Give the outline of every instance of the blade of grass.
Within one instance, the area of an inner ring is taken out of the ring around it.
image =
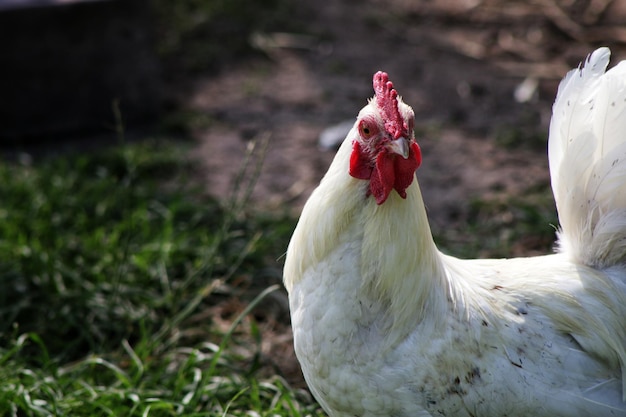
[[[227,331],[223,336],[217,350],[214,355],[206,372],[207,375],[214,375],[218,361],[226,346],[229,342],[231,336],[235,329],[246,316],[267,296],[281,287],[280,285],[276,284],[267,288],[254,298],[242,312],[237,317],[232,323]]]
[[[244,387],[231,398],[224,409],[223,414],[222,412],[222,417],[226,417],[229,410],[233,403],[240,397],[249,389],[248,387]]]

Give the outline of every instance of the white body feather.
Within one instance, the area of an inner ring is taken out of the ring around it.
[[[560,86],[550,132],[549,159],[562,228],[560,232],[561,254],[505,260],[461,260],[440,254],[432,239],[417,181],[408,188],[406,201],[393,192],[380,207],[366,192],[367,183],[347,175],[354,129],[340,148],[324,179],[306,204],[288,249],[284,276],[290,299],[295,349],[311,391],[330,416],[626,416],[623,384],[626,365],[626,273],[624,268],[626,219],[626,155],[621,154],[626,146],[626,63],[603,75],[609,52],[602,48],[593,54],[584,69],[569,73]]]

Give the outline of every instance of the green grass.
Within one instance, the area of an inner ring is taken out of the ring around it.
[[[519,196],[504,196],[487,199],[473,199],[469,201],[469,208],[466,216],[453,226],[440,230],[433,230],[435,241],[444,252],[463,258],[505,258],[546,254],[553,252],[558,220],[551,189],[547,186],[528,190]]]
[[[32,163],[26,156],[15,163],[0,161],[0,415],[29,416],[122,416],[323,415],[307,393],[293,389],[279,376],[261,377],[260,325],[249,312],[268,294],[280,286],[253,286],[258,274],[264,274],[263,282],[280,280],[277,259],[283,252],[295,221],[287,217],[252,214],[245,209],[256,165],[252,162],[245,165],[251,172],[242,172],[232,197],[223,202],[214,201],[193,185],[193,170],[180,145],[146,141],[80,155],[61,156]],[[239,298],[247,308],[226,318],[231,324],[227,331],[216,324],[210,310],[227,298]],[[248,283],[245,291],[238,288],[233,277]]]
[[[263,146],[252,149],[233,187],[233,194],[222,202],[208,197],[198,184],[184,145],[157,141],[121,145],[84,154],[47,158],[34,162],[27,155],[0,166],[0,416],[324,416],[307,391],[292,388],[261,355],[263,315],[256,307],[273,291],[279,291],[280,265],[277,259],[283,254],[296,220],[285,215],[272,215],[247,209],[248,198],[262,160]],[[535,245],[539,251],[552,244],[556,220],[549,190],[540,189],[517,199],[472,201],[466,230],[451,228],[437,234],[437,240],[445,250],[461,256],[512,256],[520,244],[522,253]],[[229,310],[216,308],[234,300],[239,307]]]

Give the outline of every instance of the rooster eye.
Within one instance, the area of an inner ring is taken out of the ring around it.
[[[373,127],[371,127],[370,123],[365,122],[361,122],[360,126],[359,127],[360,133],[362,137],[367,138],[371,137],[375,132]]]

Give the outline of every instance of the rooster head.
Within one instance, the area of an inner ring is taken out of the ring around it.
[[[414,179],[415,172],[421,163],[421,151],[414,138],[414,113],[410,106],[404,104],[394,88],[386,73],[378,71],[373,78],[373,84],[375,96],[359,115],[355,126],[357,135],[353,138],[349,172],[352,177],[370,181],[368,193],[374,197],[379,205],[385,202],[394,188],[402,198],[406,198],[406,190],[411,184]]]

